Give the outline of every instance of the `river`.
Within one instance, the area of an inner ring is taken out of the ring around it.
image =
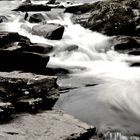
[[[63,38],[59,41],[48,40],[44,38],[37,36],[31,34],[31,27],[35,25],[23,20],[24,13],[18,12],[18,13],[9,11],[17,6],[22,1],[0,1],[0,5],[1,7],[0,11],[1,15],[6,12],[12,20],[7,23],[1,24],[0,30],[13,31],[17,32],[30,38],[32,42],[37,43],[44,43],[49,44],[54,46],[54,51],[48,55],[51,57],[49,62],[48,67],[57,68],[62,68],[70,70],[70,74],[64,75],[58,75],[58,83],[61,89],[61,94],[60,98],[56,104],[54,108],[60,109],[65,111],[79,119],[83,121],[93,125],[97,127],[97,132],[105,134],[105,140],[140,140],[140,138],[135,136],[140,136],[140,101],[140,67],[129,67],[129,62],[133,61],[134,62],[140,60],[139,56],[131,57],[128,55],[119,53],[114,51],[110,43],[111,37],[106,36],[96,32],[93,32],[89,30],[84,28],[77,24],[73,24],[70,19],[71,15],[69,14],[62,14],[59,9],[57,15],[50,19],[46,16],[47,22],[53,23],[57,23],[61,24],[65,26],[65,30]],[[79,47],[69,52],[66,47],[70,45],[75,45]],[[4,8],[3,5],[7,5]]]

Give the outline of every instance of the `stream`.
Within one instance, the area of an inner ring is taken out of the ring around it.
[[[11,21],[4,23],[0,23],[0,31],[6,31],[17,32],[22,35],[27,36],[34,43],[44,43],[49,44],[54,46],[54,51],[48,54],[50,56],[50,60],[47,67],[56,68],[61,68],[69,70],[71,72],[68,74],[58,75],[58,84],[60,87],[60,91],[61,95],[54,108],[64,111],[87,123],[91,124],[97,128],[97,133],[103,133],[106,140],[140,140],[140,85],[140,67],[130,67],[128,62],[134,62],[140,61],[140,57],[136,56],[130,57],[129,55],[116,52],[111,45],[110,40],[113,37],[106,36],[97,32],[93,32],[80,26],[79,24],[73,24],[71,20],[71,14],[64,14],[62,9],[55,9],[54,12],[56,14],[48,16],[47,12],[43,12],[46,16],[46,21],[50,23],[58,23],[65,26],[65,31],[62,39],[58,41],[45,39],[45,38],[37,36],[31,34],[31,28],[37,24],[30,23],[23,19],[25,13],[9,11],[21,3],[21,1],[0,1],[0,15],[6,12],[11,20]],[[68,50],[68,46],[72,45],[77,46],[76,49]],[[73,1],[76,2],[88,2],[82,0],[80,1]],[[2,5],[8,5],[4,7]]]

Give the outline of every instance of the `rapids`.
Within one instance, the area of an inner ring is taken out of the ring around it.
[[[111,41],[112,37],[109,37],[96,32],[93,32],[89,30],[84,28],[77,24],[73,24],[70,19],[71,15],[69,14],[64,14],[60,11],[58,11],[58,15],[54,18],[46,16],[46,21],[52,23],[57,23],[61,24],[65,26],[65,31],[62,39],[58,41],[50,40],[37,36],[31,34],[31,28],[36,24],[32,24],[27,21],[24,21],[24,13],[18,13],[12,12],[10,16],[11,20],[7,23],[1,23],[0,30],[3,31],[11,31],[17,32],[22,35],[29,37],[33,43],[44,43],[49,44],[54,46],[54,51],[49,54],[50,58],[49,63],[47,67],[58,68],[64,68],[69,70],[71,74],[65,75],[58,75],[58,83],[61,88],[65,89],[66,88],[70,90],[63,90],[60,98],[55,107],[55,108],[63,110],[84,121],[97,127],[97,132],[105,134],[105,140],[140,140],[140,138],[135,136],[140,135],[140,77],[140,67],[129,67],[130,62],[140,62],[140,56],[129,56],[129,55],[116,52],[111,45]],[[66,48],[71,45],[75,45],[79,47],[70,51]],[[14,1],[10,3],[13,3],[12,7],[13,9]]]

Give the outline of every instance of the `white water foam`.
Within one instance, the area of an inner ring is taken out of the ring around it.
[[[111,41],[112,37],[109,37],[96,32],[91,31],[71,22],[69,14],[65,14],[65,18],[60,18],[48,21],[47,22],[53,23],[57,23],[61,24],[65,26],[65,30],[64,35],[62,39],[58,41],[54,41],[46,39],[42,37],[36,36],[31,34],[31,30],[34,25],[23,20],[21,15],[15,20],[11,23],[7,23],[6,30],[13,31],[17,32],[30,38],[32,42],[37,43],[43,43],[50,44],[54,46],[54,51],[48,55],[51,57],[48,66],[52,67],[65,68],[71,71],[71,76],[76,77],[80,77],[82,81],[86,77],[90,77],[90,79],[94,79],[94,77],[98,77],[108,82],[99,86],[95,86],[90,90],[83,89],[83,91],[76,91],[72,94],[70,94],[63,99],[62,97],[60,100],[61,104],[60,108],[71,113],[71,114],[84,120],[88,120],[92,124],[97,125],[100,130],[104,129],[111,127],[112,130],[121,130],[123,126],[127,130],[127,124],[129,130],[133,132],[139,133],[139,129],[140,113],[139,114],[140,106],[139,102],[140,100],[139,90],[140,76],[140,68],[135,68],[129,67],[129,63],[134,62],[140,62],[140,56],[130,56],[125,54],[121,54],[114,51]],[[115,135],[111,136],[106,135],[106,140],[140,140],[134,137],[131,138],[119,135],[117,132]],[[68,45],[77,45],[78,49],[70,51],[66,50]]]

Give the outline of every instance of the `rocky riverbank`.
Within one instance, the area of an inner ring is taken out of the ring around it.
[[[56,76],[46,76],[52,74],[51,70],[47,71],[47,63],[49,60],[49,56],[46,55],[52,47],[44,44],[32,44],[28,38],[21,36],[18,33],[2,32],[0,34],[1,47],[0,52],[0,65],[1,63],[0,72],[0,121],[1,125],[0,138],[5,139],[33,139],[49,139],[58,140],[63,139],[67,140],[78,139],[91,139],[96,134],[95,129],[96,128],[79,121],[71,116],[66,114],[59,111],[51,110],[55,103],[59,99],[59,94]],[[28,115],[26,112],[32,113]],[[44,111],[49,110],[51,111]]]
[[[56,46],[39,43],[32,43],[30,39],[15,32],[10,32],[4,30],[0,32],[0,120],[1,124],[0,139],[26,139],[33,140],[37,139],[68,140],[88,140],[97,139],[95,127],[86,124],[60,111],[52,110],[54,105],[60,96],[58,88],[56,74],[69,73],[69,70],[60,68],[48,68],[47,65],[50,59],[49,53],[53,51]],[[65,31],[65,26],[57,23],[48,23],[46,20],[46,16],[53,16],[57,17],[57,10],[61,10],[61,14],[68,13],[72,13],[72,21],[76,24],[81,24],[82,26],[91,30],[99,32],[106,35],[111,36],[107,41],[108,45],[105,49],[99,52],[106,52],[111,49],[117,52],[133,56],[136,55],[140,55],[140,43],[139,30],[140,24],[139,20],[140,10],[139,2],[134,0],[130,1],[122,0],[107,0],[103,1],[100,1],[93,3],[73,5],[74,4],[68,2],[64,5],[55,1],[51,1],[45,4],[33,4],[32,1],[27,1],[23,3],[16,8],[11,10],[17,14],[19,11],[24,13],[23,21],[24,25],[27,22],[36,24],[28,29],[32,35],[43,37],[50,40],[61,40]],[[11,19],[8,15],[0,15],[0,24],[8,23]],[[68,51],[78,50],[79,46],[74,44],[65,48]],[[130,66],[139,66],[140,62],[128,62]],[[41,12],[45,12],[50,11],[46,15]]]

